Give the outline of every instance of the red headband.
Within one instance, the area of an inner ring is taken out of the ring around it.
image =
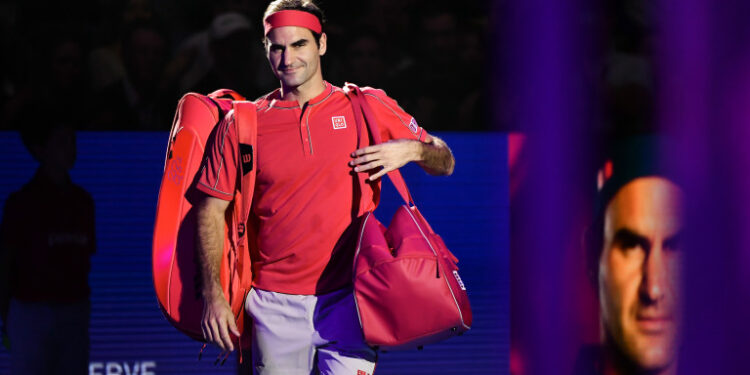
[[[322,32],[322,27],[318,18],[314,15],[305,11],[295,10],[284,10],[273,13],[264,19],[264,35],[267,35],[271,29],[284,26],[297,26],[307,28],[313,32],[319,34]]]

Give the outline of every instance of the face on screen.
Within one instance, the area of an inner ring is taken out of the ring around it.
[[[633,180],[621,188],[607,206],[604,220],[604,248],[600,259],[598,277],[601,317],[607,343],[614,346],[627,362],[639,369],[657,371],[669,368],[675,357],[680,327],[680,270],[682,257],[678,241],[681,224],[681,193],[678,187],[668,180],[660,177],[646,177]]]

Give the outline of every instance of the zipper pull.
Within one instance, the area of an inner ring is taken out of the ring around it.
[[[436,257],[436,278],[440,278],[439,265],[439,259],[437,255]]]
[[[198,355],[198,359],[200,362],[202,355],[202,354],[207,345],[208,344],[204,343],[201,348]]]

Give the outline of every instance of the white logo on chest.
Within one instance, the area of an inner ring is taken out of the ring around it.
[[[333,126],[333,129],[343,129],[347,127],[344,116],[334,116],[331,118]]]

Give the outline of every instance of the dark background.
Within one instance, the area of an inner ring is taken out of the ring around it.
[[[243,0],[100,0],[68,1],[2,1],[2,45],[0,105],[3,109],[2,128],[15,129],[29,121],[28,112],[39,108],[39,101],[47,102],[42,110],[53,111],[57,118],[67,118],[82,130],[169,130],[176,101],[187,91],[207,93],[221,87],[230,87],[252,100],[278,87],[267,64],[262,45],[262,18],[267,2]],[[320,2],[328,20],[323,30],[328,34],[328,53],[323,59],[323,77],[339,87],[346,81],[383,88],[432,131],[449,130],[477,131],[491,129],[486,91],[490,51],[487,44],[490,20],[488,1],[472,0],[452,4],[419,0],[397,1],[330,1]],[[230,29],[212,26],[213,19],[230,12],[242,15],[250,27]]]
[[[449,3],[418,0],[321,1],[328,16],[329,50],[323,61],[324,77],[337,86],[346,81],[383,88],[429,131],[472,132],[466,142],[479,142],[494,131],[525,133],[527,141],[516,143],[509,190],[483,191],[473,199],[510,199],[512,224],[498,226],[498,231],[510,231],[510,333],[515,351],[510,356],[516,374],[566,374],[580,343],[598,339],[595,293],[584,279],[580,233],[590,219],[595,174],[612,142],[632,134],[659,133],[678,138],[679,150],[662,156],[683,177],[689,203],[686,277],[688,321],[681,373],[744,373],[742,359],[748,356],[750,277],[748,222],[749,157],[745,146],[750,136],[748,50],[750,9],[743,1],[545,0],[471,0]],[[34,125],[41,112],[67,120],[96,139],[111,135],[95,131],[157,131],[152,135],[140,133],[111,133],[127,142],[123,149],[141,148],[141,137],[165,137],[159,131],[169,129],[177,98],[187,90],[206,92],[227,85],[251,99],[275,88],[260,42],[260,16],[266,3],[250,1],[107,0],[66,2],[1,0],[0,129],[11,130]],[[202,50],[189,47],[206,42],[212,19],[227,10],[246,15],[251,29],[214,48],[218,58],[230,67],[235,63],[248,69],[218,69],[218,73],[235,72],[228,85],[221,74],[190,75]],[[154,139],[149,164],[155,177],[145,189],[154,202],[143,203],[143,210],[154,206],[163,146]],[[479,152],[468,146],[464,152],[485,158],[468,160],[481,166],[507,164],[505,148]],[[14,168],[24,150],[18,147],[11,158],[3,160],[3,169]],[[506,351],[501,351],[499,367],[486,373],[504,373]],[[144,224],[139,235],[148,236],[151,228]],[[109,152],[98,149],[94,161]],[[0,135],[13,143],[13,132]]]

